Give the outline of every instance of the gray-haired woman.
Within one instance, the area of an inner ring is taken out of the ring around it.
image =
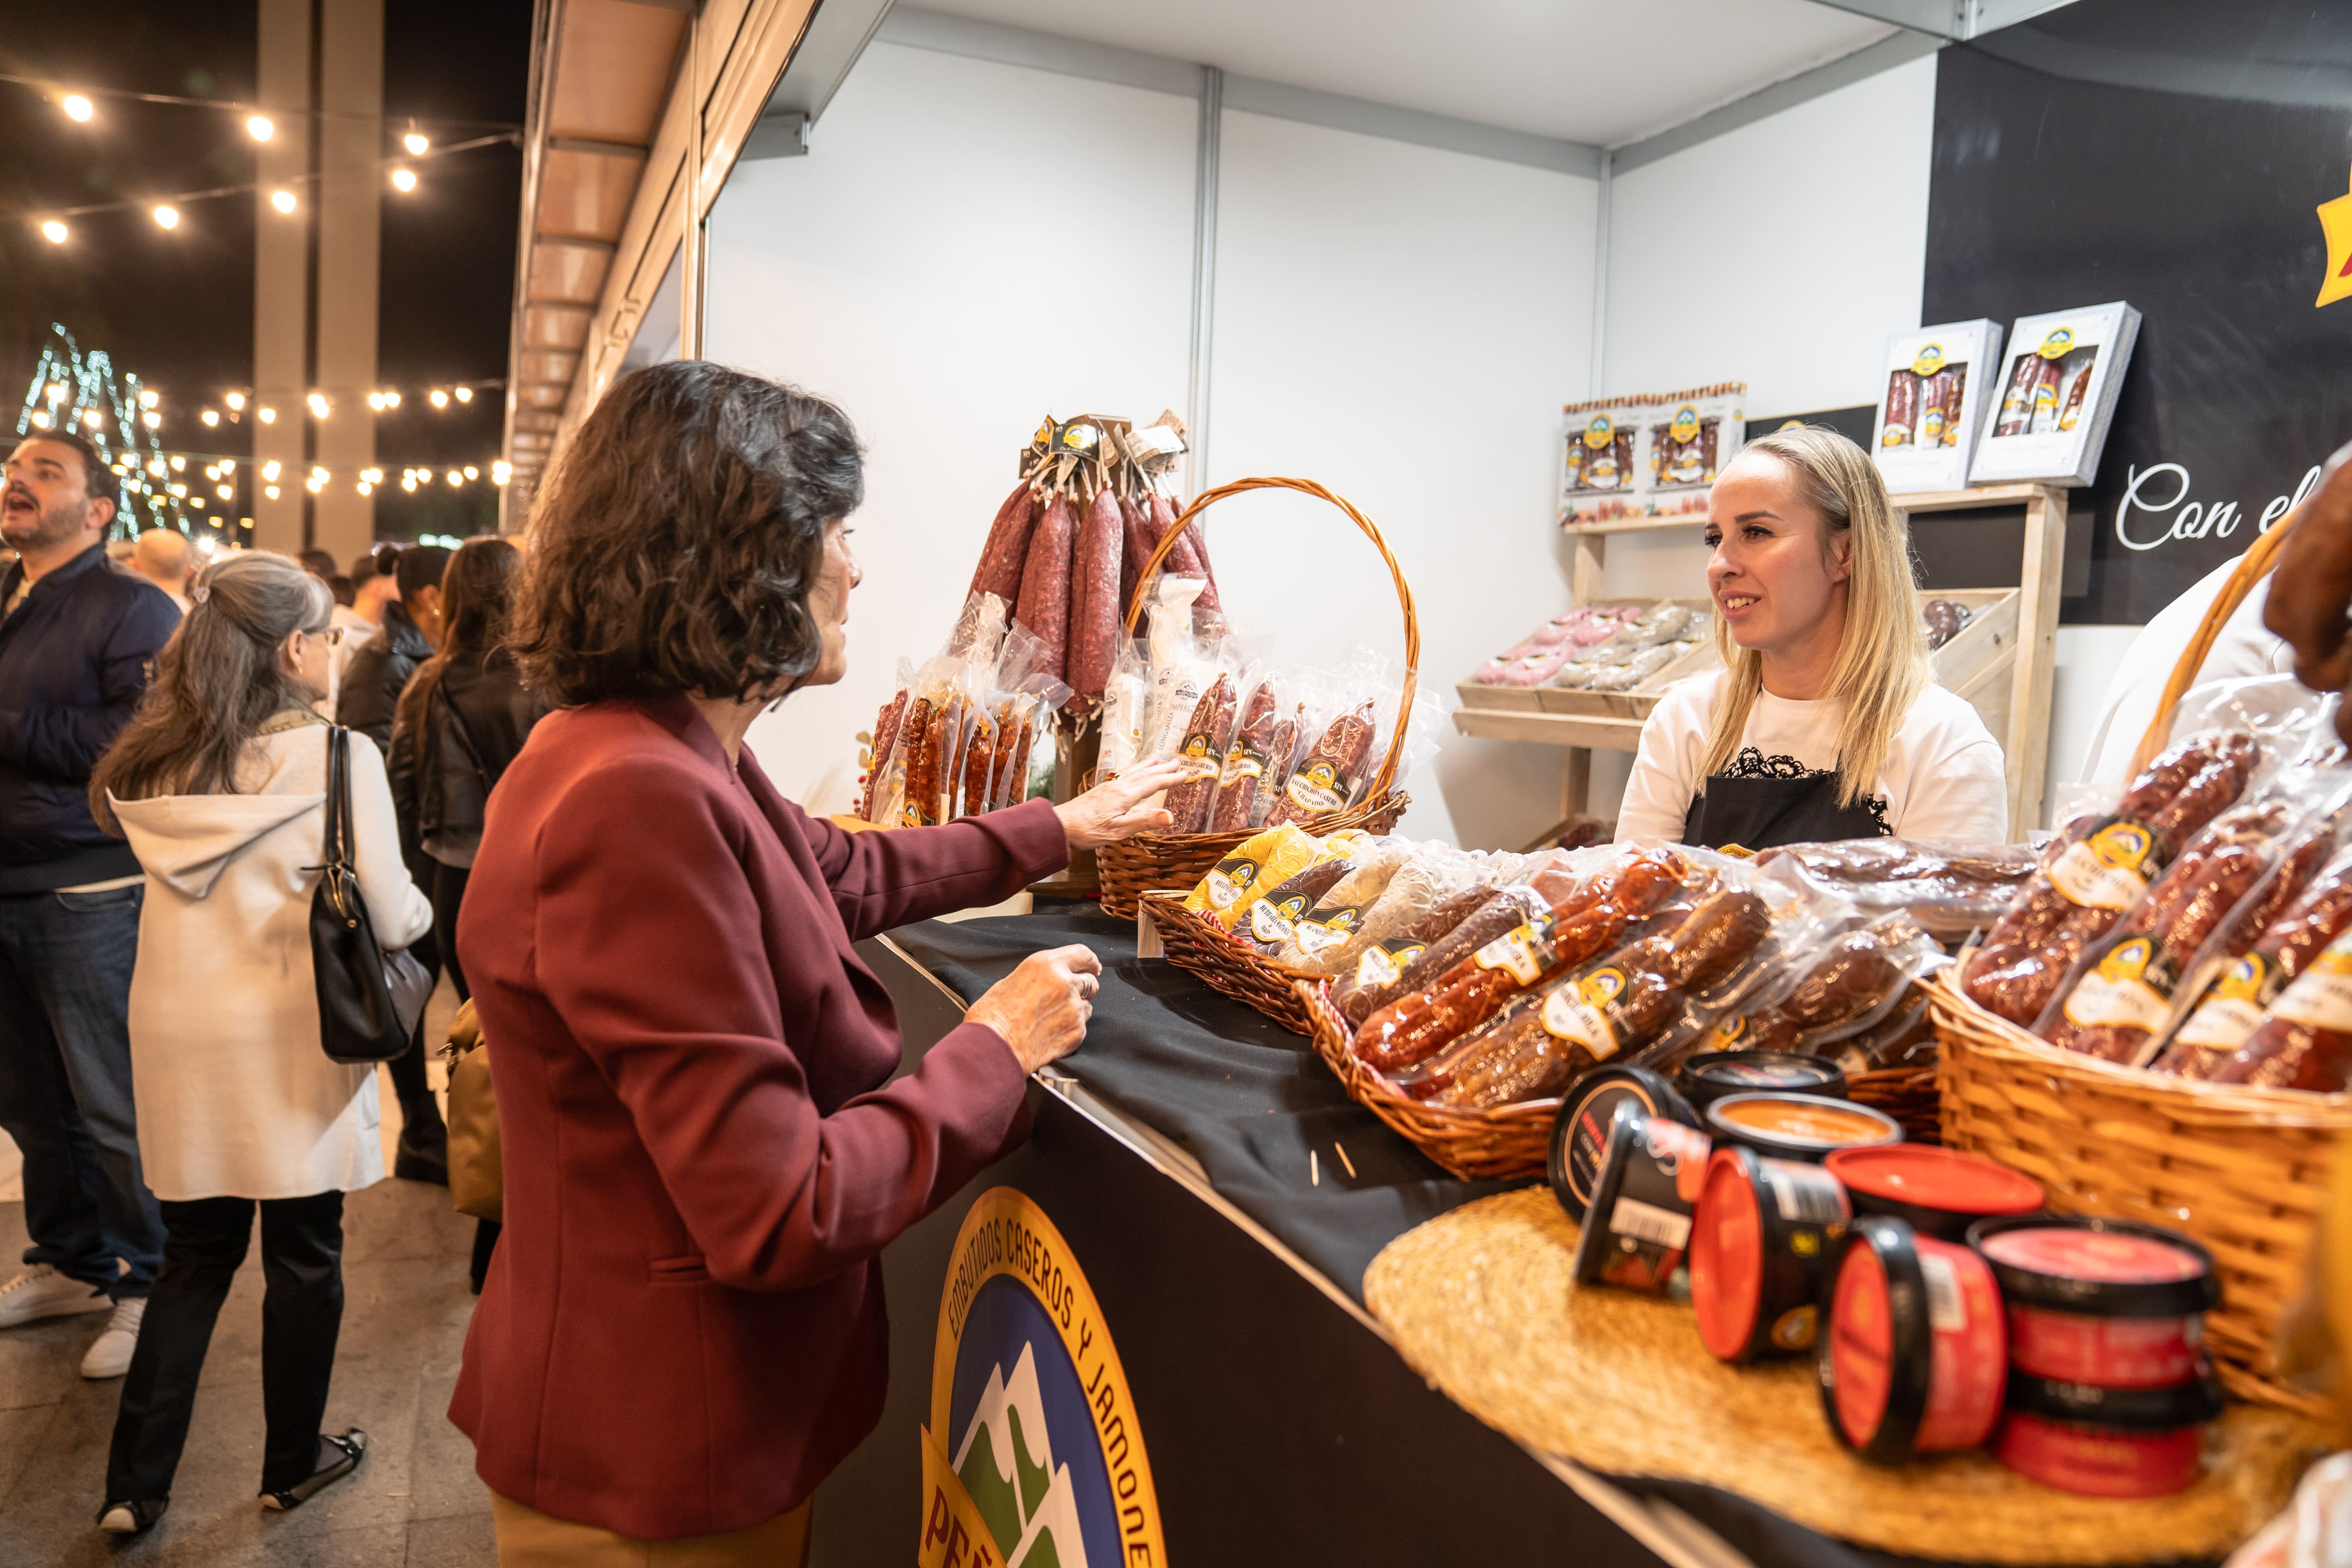
[[[327,689],[333,631],[328,586],[284,556],[247,552],[212,564],[194,582],[191,612],[163,652],[142,709],[94,771],[89,800],[99,822],[127,837],[148,878],[129,1018],[142,1153],[167,1226],[164,1256],[124,1386],[110,1452],[100,1529],[125,1533],[149,1529],[166,1506],[215,1319],[245,1254],[258,1204],[265,1276],[263,1380],[268,1434],[259,1488],[264,1506],[291,1509],[359,1466],[365,1434],[320,1435],[343,1302],[340,1267],[342,1195],[384,1175],[374,1072],[330,1062],[321,1048],[307,918],[322,852],[328,729],[310,706]],[[349,745],[355,869],[378,941],[403,947],[430,928],[430,904],[404,872],[383,762],[371,741],[354,733]]]

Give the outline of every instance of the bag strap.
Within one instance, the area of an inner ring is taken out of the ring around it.
[[[341,725],[331,726],[328,737],[328,769],[324,855],[327,865],[348,871],[352,869],[353,856],[351,791],[348,763],[349,730]]]
[[[487,797],[495,785],[482,759],[483,753],[476,742],[444,680],[437,683],[430,696],[439,700]]]

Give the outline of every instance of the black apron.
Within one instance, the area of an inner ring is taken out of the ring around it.
[[[1884,804],[1868,797],[1852,806],[1838,804],[1840,775],[1833,772],[1787,776],[1714,775],[1706,779],[1705,792],[1696,796],[1687,811],[1682,843],[1714,849],[1734,845],[1753,851],[1793,844],[1885,837],[1891,832],[1883,818]]]

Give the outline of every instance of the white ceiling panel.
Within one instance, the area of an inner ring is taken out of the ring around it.
[[[1634,140],[1891,35],[1891,26],[1807,0],[1100,0],[1082,8],[1062,0],[919,0],[921,8],[1214,66],[1234,73],[1572,141],[1610,147]]]

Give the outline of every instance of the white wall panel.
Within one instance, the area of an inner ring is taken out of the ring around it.
[[[1380,524],[1405,569],[1420,605],[1425,683],[1441,691],[1570,601],[1552,477],[1561,404],[1582,395],[1588,374],[1596,184],[1587,179],[1230,110],[1223,121],[1209,470],[1214,482],[1268,473],[1313,478],[1352,500]],[[1226,501],[1209,515],[1212,552],[1231,615],[1245,626],[1279,631],[1283,659],[1334,658],[1357,642],[1396,658],[1402,636],[1393,591],[1377,554],[1336,510],[1303,497],[1259,495]],[[1446,726],[1440,758],[1404,781],[1416,801],[1404,830],[1477,847],[1517,847],[1555,817],[1560,753],[1549,748],[1472,740]]]
[[[1197,104],[1189,99],[877,42],[841,88],[804,155],[739,165],[711,219],[707,343],[712,358],[798,384],[837,401],[856,421],[868,449],[867,494],[854,542],[866,575],[851,605],[848,677],[837,686],[800,693],[754,724],[751,743],[785,794],[818,809],[841,809],[856,778],[856,741],[894,687],[896,661],[935,652],[962,600],[990,519],[1015,479],[1014,457],[1041,416],[1094,410],[1150,417],[1186,400]]]

